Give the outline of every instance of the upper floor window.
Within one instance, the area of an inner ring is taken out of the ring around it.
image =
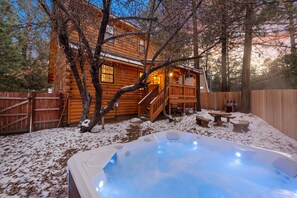
[[[139,51],[140,53],[144,53],[145,51],[145,40],[143,39],[139,39]]]
[[[105,35],[105,39],[109,38],[113,36],[114,36],[114,27],[109,25],[107,25]],[[114,43],[114,39],[110,40],[109,39],[108,43]]]
[[[101,82],[108,83],[114,83],[114,68],[113,66],[103,65],[102,64],[101,71]]]

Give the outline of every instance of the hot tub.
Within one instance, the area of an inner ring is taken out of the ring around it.
[[[96,197],[126,197],[130,198],[137,197],[145,198],[150,197],[171,197],[232,198],[297,198],[297,161],[288,155],[217,139],[184,132],[161,132],[144,136],[135,141],[124,144],[113,145],[76,154],[68,160],[69,197],[83,197],[87,198]]]

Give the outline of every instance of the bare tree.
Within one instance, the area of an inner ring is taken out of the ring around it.
[[[197,17],[195,8],[196,6],[196,0],[192,0],[193,13],[194,11],[192,22],[193,20],[193,48],[194,56],[198,57],[199,56],[198,47],[198,34],[197,25],[198,27],[197,21]],[[196,77],[196,109],[197,111],[201,111],[200,91],[200,74],[197,74]],[[200,68],[199,65],[199,59],[197,58],[198,59],[194,59],[194,67],[198,69]]]
[[[111,15],[112,0],[104,0],[96,3],[101,3],[102,7],[101,11],[102,15],[99,19],[92,21],[96,27],[99,27],[98,34],[95,44],[93,48],[91,43],[85,30],[85,26],[87,19],[82,12],[82,8],[90,5],[86,2],[82,0],[69,1],[51,0],[51,6],[47,0],[38,0],[40,4],[49,16],[52,24],[52,27],[58,37],[59,43],[70,65],[71,71],[73,72],[80,95],[82,99],[83,109],[81,117],[81,122],[87,118],[90,110],[90,106],[92,98],[88,89],[85,72],[84,60],[88,62],[90,66],[90,72],[92,79],[92,85],[95,89],[95,109],[88,127],[82,128],[81,132],[91,131],[94,126],[98,123],[101,118],[111,110],[114,104],[124,93],[133,91],[146,86],[149,74],[163,67],[169,66],[171,64],[196,58],[198,57],[180,57],[167,59],[156,65],[157,58],[161,56],[161,53],[165,52],[167,47],[172,44],[173,40],[182,30],[184,26],[192,17],[194,12],[200,7],[202,0],[200,0],[190,13],[186,13],[185,17],[179,17],[177,12],[175,18],[178,19],[176,26],[167,33],[167,37],[160,40],[160,44],[148,66],[144,65],[143,76],[134,84],[120,88],[104,108],[102,104],[102,87],[99,81],[99,70],[102,66],[104,62],[100,57],[102,53],[102,47],[108,40],[122,37],[130,35],[145,34],[148,40],[154,34],[153,30],[160,29],[163,27],[161,22],[155,19],[154,14],[161,1],[153,1],[149,3],[152,8],[148,16],[127,16],[118,18]],[[149,21],[147,29],[142,32],[132,32],[107,38],[105,36],[107,26],[111,20],[123,20],[130,19],[141,21]],[[75,31],[78,37],[77,50],[73,50],[71,40],[71,31]],[[148,63],[146,54],[144,62]],[[99,17],[95,14],[92,14],[94,18]],[[147,51],[149,47],[149,42],[147,42]],[[88,19],[91,20],[89,14]]]

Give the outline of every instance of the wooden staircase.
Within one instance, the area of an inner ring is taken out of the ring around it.
[[[164,88],[163,90],[159,92],[159,86],[156,86],[138,103],[138,117],[139,117],[145,120],[150,120],[151,122],[155,121],[155,120],[162,111],[163,110],[163,106],[164,92]],[[167,86],[166,89],[167,89],[166,92],[165,105],[169,104],[168,103],[169,95],[169,86]]]

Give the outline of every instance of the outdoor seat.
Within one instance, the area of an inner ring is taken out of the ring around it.
[[[208,123],[212,120],[202,117],[204,116],[198,116],[197,114],[196,119],[196,123],[200,126],[204,127],[208,127]]]
[[[231,122],[233,125],[233,132],[245,132],[249,131],[248,126],[249,128],[249,121],[243,120],[239,120],[237,121],[231,121]]]

